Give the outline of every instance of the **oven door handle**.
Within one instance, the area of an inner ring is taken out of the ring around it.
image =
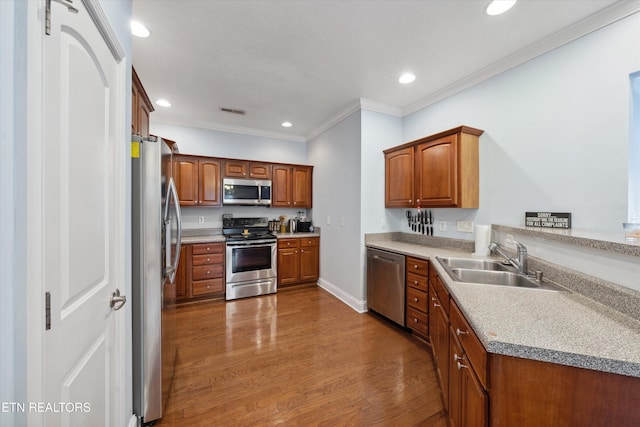
[[[268,246],[275,245],[277,241],[267,240],[250,240],[252,241],[232,242],[226,242],[227,247],[247,247]]]

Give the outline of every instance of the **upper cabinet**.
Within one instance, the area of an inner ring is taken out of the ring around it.
[[[149,136],[149,119],[150,113],[155,110],[134,69],[132,67],[132,134],[136,134],[145,137]]]
[[[312,208],[312,180],[313,166],[273,164],[272,169],[272,207]]]
[[[220,185],[221,173],[221,159],[184,155],[176,155],[174,158],[174,178],[181,206],[221,206],[221,189]]]
[[[266,163],[238,160],[227,159],[224,163],[224,177],[233,178],[258,179],[263,180],[270,180],[272,175],[271,172],[271,165]]]
[[[385,204],[386,208],[399,207],[442,207],[479,208],[479,136],[484,132],[478,129],[462,126],[383,151],[385,155]]]

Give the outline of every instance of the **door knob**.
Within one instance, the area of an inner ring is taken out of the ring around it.
[[[117,289],[112,293],[110,303],[110,308],[115,311],[119,310],[121,308],[125,305],[126,301],[126,296],[122,295],[120,295],[120,293],[119,289]]]

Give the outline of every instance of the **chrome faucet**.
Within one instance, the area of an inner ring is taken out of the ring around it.
[[[514,266],[519,273],[524,274],[528,274],[528,270],[527,249],[524,245],[514,240],[513,242],[516,246],[517,250],[517,259],[512,258],[503,251],[498,244],[492,242],[489,246],[490,251],[496,252],[505,258],[508,262]]]

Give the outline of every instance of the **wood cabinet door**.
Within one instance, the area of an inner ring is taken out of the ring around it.
[[[138,113],[140,100],[139,97],[139,92],[135,84],[132,84],[132,118],[131,122],[132,130],[132,134],[138,134]]]
[[[150,133],[149,128],[149,119],[151,110],[147,104],[143,102],[140,102],[139,108],[137,113],[138,129],[139,134],[144,137],[149,137]]]
[[[266,163],[249,162],[248,166],[249,172],[249,177],[252,179],[259,179],[270,180],[272,175],[271,174],[271,165]]]
[[[296,208],[312,208],[312,177],[313,167],[297,166],[292,168],[292,205]]]
[[[300,268],[299,277],[300,281],[316,281],[319,276],[319,248],[316,244],[315,246],[305,246],[300,248]]]
[[[450,350],[448,360],[445,362],[449,364],[449,401],[448,410],[450,427],[461,427],[463,424],[463,417],[462,413],[463,409],[462,388],[462,373],[461,368],[459,369],[457,364],[469,365],[463,358],[463,352],[461,346],[456,337],[454,332],[450,328]]]
[[[434,316],[430,318],[429,326],[434,328],[429,330],[433,334],[431,337],[435,363],[436,361],[436,371],[441,385],[443,396],[443,405],[446,410],[449,405],[448,401],[449,397],[449,365],[448,361],[449,353],[449,321],[439,298],[436,295],[436,301],[430,306],[430,313],[434,311]]]
[[[417,146],[416,151],[415,167],[416,203],[422,206],[445,206],[454,207],[458,205],[458,134],[453,134]]]
[[[414,207],[414,147],[409,147],[404,149],[385,154],[385,207],[389,208],[396,207]]]
[[[278,284],[290,284],[298,282],[299,278],[299,254],[297,248],[284,248],[282,249],[278,249],[278,269],[277,273],[278,279]]]
[[[462,426],[467,427],[486,427],[488,424],[488,397],[479,380],[469,365],[469,363],[465,363],[468,367],[462,367],[460,370],[460,384],[462,400],[461,410],[462,416]]]
[[[291,167],[283,165],[273,165],[272,170],[273,179],[272,180],[272,207],[291,207]]]
[[[174,179],[181,206],[194,206],[198,204],[198,159],[193,157],[181,156],[176,156],[174,174]]]
[[[199,160],[198,173],[199,180],[198,185],[198,200],[200,205],[209,206],[221,206],[221,189],[220,184],[221,162],[218,160],[203,158]]]
[[[174,284],[176,289],[176,299],[179,300],[190,297],[190,279],[188,273],[191,269],[190,261],[191,257],[191,245],[183,245],[181,250],[179,262]]]
[[[224,165],[224,176],[226,177],[247,178],[248,162],[244,161],[234,160],[225,160]]]

